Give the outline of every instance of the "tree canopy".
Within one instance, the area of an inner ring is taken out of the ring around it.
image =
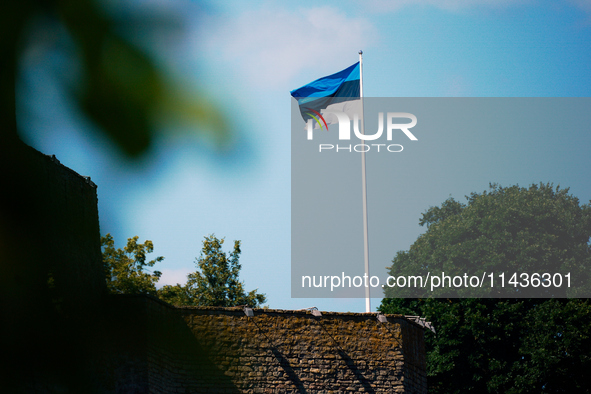
[[[451,273],[487,271],[491,272],[500,268],[523,272],[548,269],[568,270],[576,273],[578,288],[561,288],[540,294],[549,298],[523,298],[516,290],[486,295],[507,298],[437,298],[437,293],[421,293],[417,298],[400,288],[387,288],[379,310],[386,313],[398,313],[422,316],[433,323],[438,334],[426,333],[429,393],[487,392],[491,393],[590,392],[591,385],[586,372],[591,366],[591,304],[588,299],[565,298],[587,290],[591,260],[591,209],[588,203],[583,205],[565,189],[542,184],[524,188],[516,186],[505,188],[493,184],[488,192],[470,194],[465,204],[451,199],[423,214],[420,224],[427,226],[427,231],[419,237],[409,250],[397,253],[389,270],[390,275],[422,274],[428,270],[441,269]]]
[[[158,262],[164,261],[164,257],[158,257],[153,260],[146,262],[148,253],[152,253],[154,247],[152,241],[147,240],[142,244],[137,242],[138,236],[128,239],[125,249],[116,249],[112,235],[108,234],[101,238],[103,249],[103,262],[106,276],[107,288],[111,293],[120,294],[147,294],[156,296],[165,301],[177,306],[218,306],[227,307],[245,305],[257,307],[266,302],[266,296],[254,290],[247,293],[239,277],[241,266],[238,259],[241,253],[240,241],[235,241],[233,251],[227,255],[222,249],[224,239],[218,239],[213,234],[204,238],[203,245],[200,257],[195,260],[199,270],[188,274],[186,284],[166,285],[157,291],[156,284],[162,275],[160,271],[146,272],[148,267],[152,267]]]
[[[186,285],[164,286],[160,291],[160,298],[175,305],[212,306],[219,306],[226,307],[244,305],[256,307],[266,302],[266,296],[254,290],[247,293],[244,289],[243,283],[239,279],[240,266],[239,257],[241,252],[240,241],[234,241],[234,247],[232,252],[227,254],[221,249],[225,239],[218,239],[213,234],[204,238],[201,256],[195,260],[199,270],[189,274]]]
[[[103,247],[103,261],[106,277],[107,288],[111,293],[122,294],[147,294],[156,295],[157,291],[155,286],[161,275],[161,271],[145,272],[146,267],[151,267],[158,262],[162,261],[164,257],[158,257],[150,261],[146,261],[146,255],[153,252],[153,241],[147,240],[142,244],[138,242],[138,236],[128,239],[127,245],[122,249],[116,249],[113,238],[109,233],[100,239]]]
[[[450,198],[439,207],[432,207],[424,213],[419,223],[427,227],[427,231],[418,238],[408,251],[399,251],[389,269],[392,276],[437,274],[443,272],[447,275],[475,275],[480,278],[484,273],[544,273],[570,273],[571,287],[564,281],[560,287],[529,286],[525,287],[506,286],[509,278],[505,278],[505,288],[500,287],[500,281],[496,281],[497,286],[485,290],[486,286],[476,293],[470,288],[442,289],[432,292],[428,288],[416,289],[397,287],[390,288],[385,294],[389,297],[410,297],[449,296],[454,297],[481,296],[486,291],[486,296],[523,297],[572,297],[591,293],[589,286],[591,275],[591,255],[588,243],[591,232],[591,206],[580,205],[578,199],[568,193],[568,189],[555,188],[548,183],[525,188],[514,186],[506,188],[491,184],[490,190],[480,194],[472,193],[464,204]]]

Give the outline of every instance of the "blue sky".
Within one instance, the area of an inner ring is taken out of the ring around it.
[[[75,62],[71,60],[71,44],[58,27],[47,23],[31,33],[34,44],[24,57],[19,85],[19,119],[23,139],[46,154],[55,154],[62,163],[97,182],[102,235],[111,232],[120,248],[133,235],[154,241],[156,255],[166,258],[157,268],[164,273],[160,284],[184,283],[186,274],[194,270],[203,237],[212,233],[229,241],[242,240],[242,278],[246,287],[266,293],[271,308],[298,309],[313,306],[332,311],[364,311],[363,299],[292,299],[290,295],[290,91],[320,77],[339,71],[356,62],[358,49],[364,50],[364,94],[375,97],[590,97],[591,82],[591,1],[465,0],[314,1],[229,1],[174,6],[185,22],[185,33],[174,40],[140,33],[133,36],[169,70],[186,79],[188,85],[205,89],[224,111],[236,136],[230,152],[217,154],[206,137],[187,129],[172,133],[173,125],[163,125],[156,146],[145,159],[130,164],[93,132],[93,126],[76,111],[55,74],[76,78]],[[392,243],[392,258],[397,250],[407,249],[422,230],[417,223],[423,211],[450,196],[460,199],[471,192],[485,190],[490,182],[559,183],[585,202],[591,199],[588,170],[590,163],[583,152],[590,142],[587,130],[580,130],[582,149],[579,153],[559,148],[560,140],[552,140],[550,148],[541,141],[530,141],[548,154],[564,158],[565,167],[545,175],[526,166],[511,168],[504,165],[490,171],[472,171],[469,177],[456,176],[453,182],[438,182],[421,200],[427,205],[409,214],[415,221],[401,224],[405,237]],[[529,142],[521,139],[510,149],[524,161],[539,160],[539,149],[531,149]],[[130,1],[131,9],[163,11],[166,1]],[[485,135],[464,141],[466,151],[487,142]],[[450,159],[441,151],[441,161]]]

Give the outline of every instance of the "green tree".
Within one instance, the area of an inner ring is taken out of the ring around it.
[[[471,193],[465,205],[451,198],[438,207],[432,207],[424,214],[419,224],[427,226],[427,231],[418,238],[408,251],[398,252],[389,271],[393,275],[444,274],[453,276],[466,274],[481,277],[483,273],[500,272],[571,272],[571,287],[565,280],[562,287],[531,287],[498,286],[489,289],[489,296],[500,297],[575,297],[580,294],[589,294],[591,258],[588,242],[591,231],[591,206],[580,205],[577,198],[568,194],[568,190],[542,184],[523,188],[516,186],[505,188],[495,185],[481,194]],[[461,297],[474,296],[473,288],[440,289],[432,293],[428,288],[416,289],[398,287],[387,290],[387,297],[428,297],[432,296]],[[479,297],[484,290],[477,288]]]
[[[127,244],[124,249],[116,249],[113,238],[109,233],[101,238],[103,250],[103,261],[106,278],[107,287],[109,292],[117,294],[146,294],[157,295],[157,291],[155,286],[161,275],[160,271],[145,272],[147,267],[151,267],[164,259],[162,256],[148,262],[146,255],[153,252],[153,241],[147,240],[142,244],[137,242],[138,236],[128,239]]]
[[[430,208],[419,222],[428,228],[407,251],[397,253],[389,270],[394,276],[422,273],[432,270],[442,270],[450,273],[513,270],[517,272],[541,272],[547,269],[569,270],[575,273],[577,289],[558,289],[533,295],[563,298],[515,298],[523,296],[513,289],[509,292],[488,294],[507,298],[435,298],[437,293],[411,294],[400,288],[388,288],[380,308],[381,312],[420,315],[433,323],[438,334],[426,334],[429,391],[435,393],[487,392],[492,393],[591,392],[591,385],[586,372],[591,366],[591,305],[589,300],[569,299],[564,296],[576,296],[580,290],[587,291],[591,264],[591,206],[582,204],[565,190],[542,184],[523,188],[516,186],[505,188],[495,185],[481,194],[472,193],[465,205],[450,198],[439,207]]]
[[[218,306],[227,307],[243,305],[257,307],[266,302],[266,297],[255,290],[246,293],[243,283],[239,281],[239,274],[241,267],[239,257],[241,252],[240,241],[235,241],[233,251],[227,254],[221,249],[225,239],[218,239],[213,234],[204,238],[201,256],[196,260],[199,270],[188,275],[188,279],[185,287],[178,284],[174,286],[167,285],[162,288],[159,293],[160,298],[175,305],[200,306]]]

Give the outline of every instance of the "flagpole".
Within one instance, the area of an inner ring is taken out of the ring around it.
[[[369,268],[368,230],[367,199],[366,176],[366,170],[365,149],[362,149],[361,153],[362,167],[362,192],[363,214],[364,247],[365,276],[367,281],[365,283],[366,313],[371,313],[369,280],[370,279]],[[361,134],[364,135],[364,122],[363,89],[363,80],[362,49],[359,52],[360,78],[360,88],[361,110]]]

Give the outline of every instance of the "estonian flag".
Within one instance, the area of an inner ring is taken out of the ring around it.
[[[361,119],[360,106],[360,64],[358,62],[339,72],[316,80],[302,87],[291,91],[291,95],[298,101],[302,117],[306,123],[310,119],[316,120],[316,128],[324,126],[333,123],[338,123],[337,117],[329,114],[332,110],[347,113],[352,121],[355,111]]]

